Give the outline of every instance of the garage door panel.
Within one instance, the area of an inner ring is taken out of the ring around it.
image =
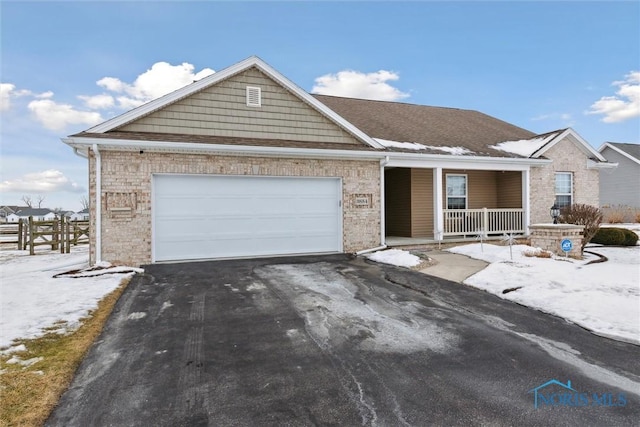
[[[154,179],[154,257],[156,261],[167,260],[193,259],[320,252],[336,252],[341,250],[341,184],[338,178],[263,177],[190,175],[156,175]]]

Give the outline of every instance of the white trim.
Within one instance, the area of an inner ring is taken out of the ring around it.
[[[612,163],[608,162],[606,163],[596,162],[591,159],[587,159],[586,165],[587,169],[613,169],[617,168],[619,164],[617,163]]]
[[[465,193],[464,197],[465,203],[464,209],[468,209],[468,201],[469,193],[468,188],[469,184],[468,179],[468,174],[456,173],[446,173],[445,176],[445,189],[446,187],[445,196],[445,202],[446,208],[444,209],[450,210],[459,209],[461,208],[449,208],[448,202],[450,197],[448,193],[448,177],[465,177],[465,187],[464,185]],[[463,196],[451,196],[451,198],[460,198]]]
[[[380,160],[380,241],[381,245],[386,246],[386,215],[385,211],[386,207],[385,190],[385,167],[389,160],[388,156]]]
[[[557,204],[556,200],[557,196],[565,196],[569,195],[571,199],[570,200],[569,206],[574,203],[574,192],[573,188],[574,184],[574,173],[570,171],[554,171],[554,204]],[[558,175],[568,175],[570,178],[570,193],[558,193],[556,188],[556,184]]]
[[[530,170],[526,170],[521,172],[522,182],[522,196],[523,218],[523,226],[525,231],[525,235],[529,235],[530,215],[531,217],[530,208]]]
[[[95,201],[96,205],[95,209],[96,215],[96,221],[95,226],[96,230],[95,251],[96,263],[102,262],[101,255],[101,212],[102,214],[101,203],[102,198],[101,191],[101,154],[98,148],[98,144],[93,144],[92,148],[95,154],[96,184],[96,192]]]
[[[640,164],[640,159],[638,159],[623,150],[619,149],[619,148],[614,146],[609,143],[604,143],[598,150],[601,154],[604,149],[609,148],[613,150],[627,158],[632,161],[638,164]]]
[[[443,239],[444,231],[444,220],[443,197],[442,167],[435,167],[433,170],[433,196],[434,194],[433,203],[435,215],[434,216],[434,237],[436,241],[440,241]]]
[[[567,128],[565,131],[556,136],[549,142],[539,149],[533,153],[530,157],[535,158],[539,157],[559,142],[563,140],[566,136],[570,135],[574,137],[578,142],[580,144],[580,148],[585,152],[592,155],[599,160],[603,162],[607,162],[607,160],[587,142],[576,132],[571,128]]]
[[[200,80],[147,103],[93,127],[87,130],[88,133],[104,133],[124,125],[207,88],[252,67],[257,68],[315,109],[329,118],[333,122],[359,140],[374,148],[383,149],[383,146],[305,91],[265,62],[256,56],[252,56],[244,60]]]
[[[250,146],[194,143],[167,141],[150,141],[81,137],[68,137],[61,140],[73,148],[81,149],[90,147],[95,144],[100,145],[102,150],[123,150],[140,151],[138,150],[166,152],[215,153],[233,155],[285,156],[292,157],[360,159],[381,159],[389,157],[388,167],[431,168],[445,165],[449,168],[475,170],[503,170],[518,171],[527,169],[531,166],[542,166],[553,161],[546,159],[506,158],[445,155],[413,153],[402,153],[382,151],[369,151],[361,150],[282,147]]]

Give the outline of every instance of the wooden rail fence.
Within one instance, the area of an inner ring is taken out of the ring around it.
[[[0,227],[0,242],[4,245],[17,245],[18,250],[24,250],[29,249],[31,255],[35,255],[35,247],[47,245],[51,246],[51,250],[60,250],[60,253],[70,253],[71,247],[76,245],[89,243],[89,221],[71,221],[63,217],[59,219],[47,221],[34,221],[32,216],[27,220],[18,222],[17,224],[5,224]]]

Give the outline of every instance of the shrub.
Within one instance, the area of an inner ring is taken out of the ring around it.
[[[638,235],[634,232],[628,229],[611,227],[599,229],[590,242],[604,245],[623,246],[634,246],[638,240]]]
[[[605,222],[608,223],[612,224],[619,223],[623,223],[625,218],[625,214],[623,211],[617,210],[612,210],[605,215]]]
[[[559,222],[584,226],[583,237],[581,244],[581,253],[597,232],[603,219],[603,215],[600,209],[596,207],[584,204],[573,204],[562,209],[561,214],[559,218]]]
[[[635,213],[634,222],[639,223],[640,223],[640,210]]]

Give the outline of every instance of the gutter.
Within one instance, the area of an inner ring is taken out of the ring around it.
[[[317,158],[330,158],[376,160],[388,159],[388,163],[411,160],[419,162],[429,162],[456,161],[461,163],[476,164],[489,163],[511,165],[542,165],[552,163],[547,159],[515,158],[507,158],[476,156],[468,156],[397,152],[392,152],[380,150],[372,151],[332,149],[249,146],[168,141],[148,141],[98,138],[103,150],[127,150],[136,151],[142,149],[146,151],[171,152],[196,152],[213,154],[240,155],[256,155],[280,157],[285,156],[296,158],[312,157]],[[96,138],[86,137],[70,137],[62,141],[76,149],[89,148],[96,144]],[[399,164],[398,167],[406,167]]]
[[[386,248],[386,234],[385,223],[386,219],[385,214],[385,207],[386,203],[385,198],[385,175],[384,170],[385,166],[389,163],[389,156],[385,156],[385,158],[380,160],[380,243]]]
[[[98,144],[94,143],[92,148],[95,154],[96,160],[96,212],[95,226],[96,232],[96,263],[101,262],[101,154],[98,148]]]
[[[362,250],[357,252],[354,254],[358,256],[365,254],[377,251],[382,250],[387,248],[387,245],[383,245],[378,247]]]

